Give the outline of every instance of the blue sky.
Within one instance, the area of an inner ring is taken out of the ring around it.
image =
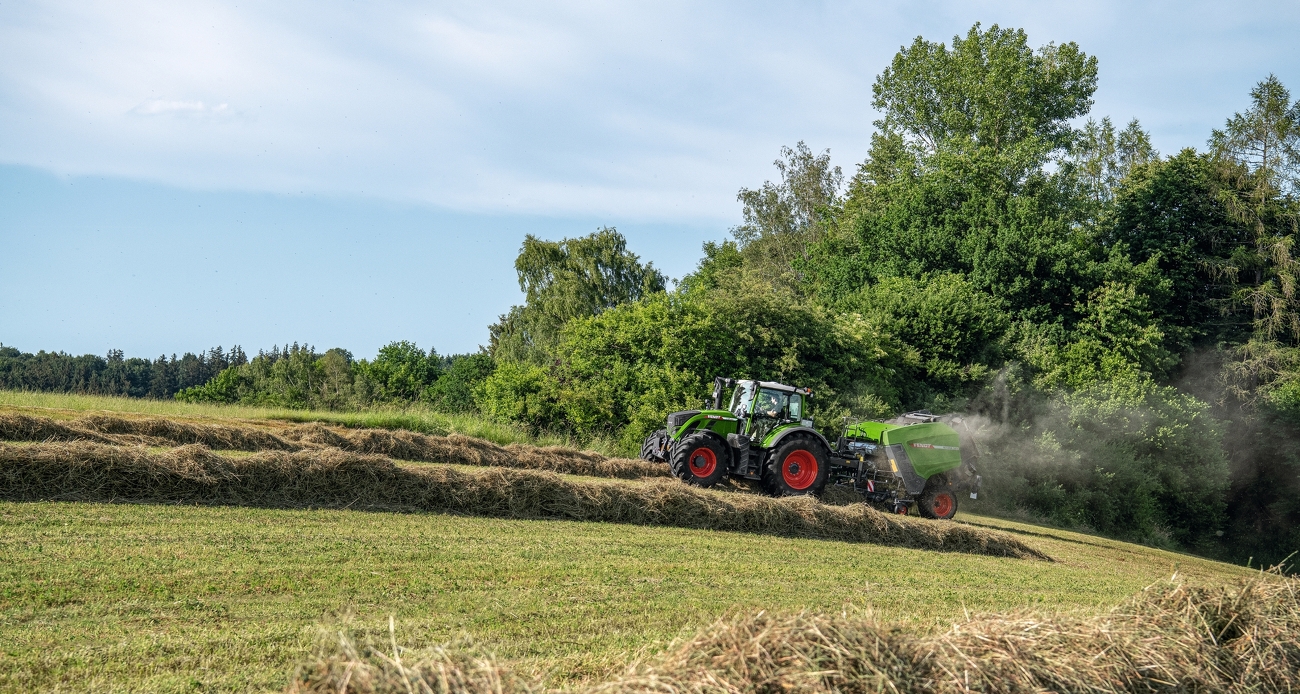
[[[287,341],[346,347],[365,357],[392,339],[410,339],[444,353],[471,351],[486,340],[486,325],[521,297],[510,266],[525,233],[556,239],[616,225],[636,252],[676,278],[693,268],[702,241],[723,238],[739,218],[736,190],[771,178],[778,149],[802,140],[850,171],[865,155],[871,129],[870,84],[900,46],[917,36],[946,41],[977,22],[1025,28],[1033,45],[1073,40],[1101,62],[1094,117],[1140,118],[1162,152],[1203,145],[1211,129],[1245,106],[1248,88],[1273,71],[1300,96],[1300,5],[1277,3],[1006,2],[832,3],[408,3],[404,2],[144,3],[83,1],[0,3],[0,342],[22,349],[153,355],[238,343],[251,350]]]

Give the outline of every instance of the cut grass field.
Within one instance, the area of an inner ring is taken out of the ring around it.
[[[1099,612],[1177,571],[1192,583],[1218,584],[1248,572],[1237,567],[1087,536],[999,522],[1054,558],[1055,563],[720,532],[557,521],[515,521],[438,515],[80,503],[0,503],[0,641],[4,642],[0,687],[7,691],[252,691],[284,688],[294,665],[309,655],[322,627],[381,632],[394,615],[401,643],[418,649],[464,635],[525,669],[548,674],[552,684],[607,676],[636,655],[657,650],[726,614],[751,609],[836,611],[852,605],[919,629],[945,625],[965,614],[1030,606],[1042,611]]]
[[[324,633],[387,638],[388,617],[396,618],[398,640],[406,647],[427,648],[465,635],[512,664],[515,670],[558,686],[597,681],[725,616],[760,610],[834,612],[864,610],[918,633],[941,629],[971,613],[1026,609],[1039,613],[1097,614],[1176,572],[1191,585],[1219,585],[1250,573],[1244,568],[1069,532],[962,514],[957,521],[1007,532],[1053,561],[709,530],[552,520],[517,520],[424,513],[388,513],[351,509],[291,509],[147,504],[5,501],[0,510],[0,691],[281,691]],[[95,411],[168,417],[198,423],[311,421],[304,413],[200,406],[119,399],[0,393],[0,411],[72,420]],[[240,462],[258,454],[226,452]],[[605,478],[600,484],[644,484]]]

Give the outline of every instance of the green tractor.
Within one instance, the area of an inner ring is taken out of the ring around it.
[[[674,412],[667,417],[667,428],[653,433],[643,443],[641,459],[668,463],[673,474],[687,483],[709,488],[729,476],[758,481],[766,492],[775,496],[822,494],[828,484],[841,485],[860,494],[866,502],[906,515],[914,503],[922,516],[949,519],[956,513],[958,492],[967,492],[975,499],[981,482],[971,461],[978,453],[952,426],[962,424],[959,417],[939,417],[926,412],[909,413],[893,420],[849,423],[834,444],[814,428],[809,413],[812,390],[772,382],[716,378],[708,409]],[[728,408],[721,407],[725,389],[734,386]]]

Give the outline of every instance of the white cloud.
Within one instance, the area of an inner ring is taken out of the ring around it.
[[[1034,44],[1074,40],[1102,59],[1098,112],[1123,121],[1134,114],[1153,127],[1162,151],[1195,144],[1242,102],[1251,82],[1274,70],[1300,92],[1300,51],[1290,40],[1300,20],[1298,10],[1239,11],[1232,23],[1219,22],[1208,4],[1135,10],[1126,3],[1098,3],[1083,12],[1073,4],[984,2],[762,5],[655,2],[607,4],[576,1],[549,3],[290,2],[234,5],[210,0],[183,4],[70,0],[0,7],[0,161],[70,172],[127,176],[193,187],[357,195],[413,200],[464,210],[608,215],[610,219],[734,222],[736,188],[761,184],[779,147],[803,139],[849,168],[866,154],[872,120],[870,84],[900,45],[920,34],[945,41],[977,20],[1026,27]],[[1206,84],[1205,61],[1214,62],[1213,84]]]
[[[228,104],[222,103],[209,108],[203,101],[175,101],[152,99],[141,103],[129,112],[145,116],[168,115],[183,115],[187,116],[208,115],[227,115],[231,113]]]

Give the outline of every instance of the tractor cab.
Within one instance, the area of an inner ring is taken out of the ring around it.
[[[784,424],[796,423],[805,427],[812,427],[812,422],[807,417],[807,398],[812,394],[808,388],[797,388],[774,382],[742,380],[736,382],[728,411],[743,423],[743,431],[737,431],[753,441],[765,441],[776,428]]]

